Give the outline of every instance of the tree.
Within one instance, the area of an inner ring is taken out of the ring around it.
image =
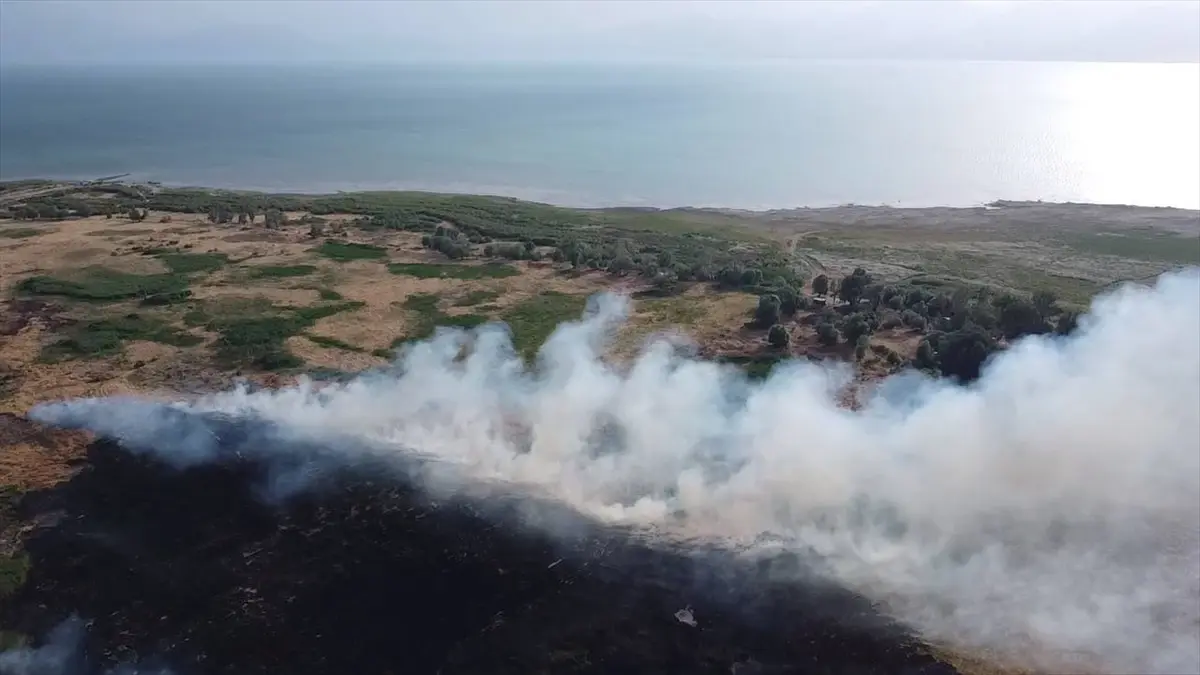
[[[526,240],[523,245],[526,252],[531,254],[535,250],[536,246],[534,242],[530,240]]]
[[[237,217],[237,221],[239,225],[246,225],[248,221],[248,214],[244,211],[239,212]]]
[[[1003,308],[998,319],[999,326],[1007,338],[1012,339],[1029,334],[1042,334],[1049,331],[1049,327],[1041,314],[1033,304],[1027,301],[1018,299]]]
[[[630,261],[629,256],[621,255],[613,258],[611,263],[608,263],[608,271],[613,274],[618,274],[623,275],[634,269],[634,261]]]
[[[674,258],[670,251],[665,250],[658,253],[656,262],[659,268],[670,268],[674,266]]]
[[[872,329],[867,319],[861,312],[850,317],[843,323],[841,331],[847,344],[856,344],[861,337],[869,335]]]
[[[812,289],[814,294],[824,296],[828,294],[829,288],[829,280],[826,274],[820,274],[813,279],[812,284]]]
[[[767,339],[770,346],[779,349],[785,348],[789,345],[790,337],[785,327],[779,324],[774,324],[768,332]]]
[[[942,374],[948,377],[955,377],[965,382],[973,381],[979,377],[982,366],[995,348],[995,344],[987,333],[977,327],[971,326],[965,329],[948,334],[938,352],[938,363]]]
[[[266,227],[272,229],[280,227],[285,223],[285,217],[282,211],[276,208],[270,208],[264,214],[264,223]]]
[[[743,269],[735,263],[724,267],[718,272],[717,277],[718,284],[724,288],[737,288],[742,284],[743,274]]]
[[[755,311],[755,321],[758,326],[763,327],[767,327],[778,323],[780,316],[780,309],[781,303],[779,297],[773,294],[767,294],[760,296],[758,305]]]
[[[919,369],[926,370],[932,370],[938,368],[937,356],[934,349],[933,344],[930,339],[926,338],[919,343],[914,361],[914,365]]]
[[[741,286],[757,286],[762,284],[763,278],[763,274],[761,270],[753,268],[748,268],[743,271],[741,281]]]
[[[1042,318],[1047,319],[1057,313],[1057,298],[1054,293],[1047,291],[1039,291],[1033,295],[1032,302]]]
[[[856,303],[860,297],[862,297],[867,287],[871,282],[871,278],[864,268],[856,268],[852,274],[842,280],[838,294],[842,300],[852,305]]]
[[[817,325],[816,330],[819,342],[826,346],[833,346],[837,344],[838,338],[838,332],[833,323],[826,321]]]
[[[869,335],[862,335],[855,341],[855,357],[856,361],[861,361],[865,356],[870,343]]]
[[[903,311],[901,318],[902,322],[908,327],[923,330],[926,326],[926,318],[912,309]]]
[[[798,293],[791,287],[786,285],[779,288],[776,292],[780,302],[780,312],[785,316],[793,316],[796,312],[798,308]]]
[[[1067,335],[1074,331],[1078,325],[1078,314],[1074,312],[1063,312],[1058,318],[1055,329],[1055,333],[1062,335]]]

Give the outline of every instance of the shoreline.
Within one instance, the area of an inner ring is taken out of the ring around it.
[[[1042,208],[1172,212],[1179,212],[1200,218],[1200,209],[1185,206],[1022,198],[998,198],[983,202],[945,203],[914,203],[906,204],[845,202],[839,203],[823,203],[817,202],[774,207],[739,207],[714,203],[660,204],[625,202],[608,202],[572,203],[535,198],[527,191],[433,189],[429,187],[389,187],[355,186],[350,189],[280,189],[249,186],[239,187],[226,187],[154,180],[126,180],[99,182],[96,178],[32,176],[0,179],[0,197],[8,186],[16,184],[41,184],[82,187],[88,184],[151,188],[159,190],[202,191],[209,193],[302,198],[313,199],[366,194],[381,195],[417,194],[467,198],[472,197],[511,200],[566,209],[589,211],[631,211],[664,212],[694,211],[753,216],[811,212],[835,212],[842,211],[916,213],[921,212],[974,212],[1004,209],[1036,207]]]

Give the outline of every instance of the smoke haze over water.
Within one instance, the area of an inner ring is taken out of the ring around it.
[[[823,573],[877,601],[931,640],[998,652],[1006,660],[1042,668],[1155,673],[1200,672],[1200,269],[1163,276],[1153,288],[1128,286],[1098,299],[1071,338],[1027,337],[991,362],[980,381],[966,388],[907,373],[887,380],[859,412],[839,408],[836,396],[849,371],[804,363],[780,367],[765,383],[751,384],[730,368],[685,357],[668,342],[652,343],[629,369],[616,369],[600,359],[606,339],[624,316],[627,300],[612,295],[594,298],[583,321],[562,325],[543,348],[538,369],[528,371],[514,354],[504,329],[487,326],[473,333],[446,331],[403,352],[393,370],[334,385],[305,384],[277,391],[237,390],[171,405],[119,398],[68,401],[36,407],[30,417],[59,426],[86,428],[181,466],[215,460],[234,443],[211,426],[212,415],[253,420],[255,430],[237,445],[240,453],[266,453],[284,469],[274,487],[285,491],[301,487],[289,446],[338,448],[344,461],[429,459],[420,477],[438,495],[487,482],[558,500],[597,520],[645,529],[664,539],[723,543],[753,556],[789,550],[816,555]]]

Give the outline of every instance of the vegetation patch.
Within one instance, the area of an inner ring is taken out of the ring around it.
[[[526,300],[516,305],[503,314],[501,318],[508,324],[512,332],[514,347],[519,354],[527,359],[531,359],[536,355],[537,351],[560,323],[579,318],[586,305],[586,296],[572,295],[551,291],[547,291]]]
[[[490,290],[476,290],[470,292],[454,301],[454,306],[461,307],[475,306],[491,302],[499,298],[501,292]]]
[[[287,350],[283,343],[289,338],[302,333],[313,326],[320,319],[364,306],[360,301],[302,307],[278,307],[261,298],[244,298],[238,302],[197,308],[185,316],[185,321],[191,325],[202,325],[219,335],[215,345],[218,360],[227,367],[246,366],[267,370],[277,370],[303,366],[303,361]]]
[[[222,253],[195,253],[176,251],[155,252],[154,257],[160,260],[175,274],[209,273],[222,268],[229,262],[227,255]]]
[[[97,266],[84,268],[74,279],[39,275],[27,278],[18,285],[19,291],[33,295],[56,296],[91,302],[109,302],[167,294],[179,293],[187,289],[188,279],[180,274],[132,274]]]
[[[1089,253],[1152,261],[1158,261],[1182,264],[1200,265],[1200,238],[1179,236],[1167,234],[1145,235],[1139,236],[1111,233],[1081,233],[1065,238],[1062,242],[1072,248]]]
[[[509,264],[495,263],[490,263],[479,265],[406,263],[394,263],[388,265],[389,271],[394,274],[411,276],[424,279],[429,278],[444,278],[464,280],[494,279],[514,277],[520,274],[519,270]]]
[[[331,337],[309,333],[305,333],[304,337],[313,343],[326,348],[338,349],[351,352],[360,353],[366,353],[367,350],[362,348]]]
[[[312,251],[322,256],[338,262],[348,262],[356,260],[368,260],[385,258],[387,254],[386,249],[380,247],[367,244],[344,242],[333,240],[328,240]]]
[[[32,228],[0,228],[0,239],[21,239],[33,237],[47,232],[47,230]]]
[[[0,599],[4,599],[13,594],[23,586],[27,578],[30,567],[30,561],[28,555],[24,553],[19,553],[11,556],[0,556]]]
[[[415,319],[412,328],[406,336],[393,342],[392,349],[408,341],[425,339],[431,336],[439,326],[453,327],[469,329],[479,326],[490,321],[489,317],[476,314],[450,315],[444,313],[438,308],[439,296],[432,294],[415,294],[408,297],[403,304],[404,308],[415,314]]]
[[[260,265],[245,268],[249,279],[256,280],[300,277],[310,275],[318,269],[312,265],[301,265]]]
[[[317,289],[318,294],[320,299],[324,301],[339,301],[345,298],[344,296],[338,292],[332,289],[322,287]]]
[[[150,341],[180,347],[194,346],[202,342],[201,338],[172,328],[159,318],[132,313],[121,317],[100,319],[70,328],[63,338],[44,347],[40,355],[42,361],[51,363],[75,359],[101,357],[119,353],[127,341]]]

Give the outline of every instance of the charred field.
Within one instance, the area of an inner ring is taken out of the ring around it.
[[[905,631],[879,615],[865,599],[819,581],[778,583],[781,570],[796,580],[796,558],[745,564],[716,552],[670,550],[620,531],[601,528],[565,513],[554,537],[520,523],[530,517],[528,502],[492,495],[438,502],[399,478],[383,478],[362,468],[333,471],[317,487],[281,501],[262,499],[261,486],[272,470],[250,459],[231,457],[219,463],[179,470],[101,439],[89,445],[85,467],[55,487],[25,493],[15,505],[22,520],[41,524],[25,541],[30,566],[26,584],[0,608],[0,620],[28,635],[42,636],[72,614],[89,622],[84,646],[91,674],[122,664],[166,662],[174,674],[341,673],[954,673],[918,647]],[[674,615],[690,607],[697,625],[689,627]]]

